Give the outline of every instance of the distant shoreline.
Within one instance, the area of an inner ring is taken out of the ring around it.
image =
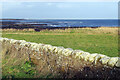
[[[50,30],[51,29],[59,29],[74,28],[92,28],[107,27],[118,27],[118,20],[112,19],[114,20],[106,20],[108,19],[100,20],[93,20],[95,19],[88,20],[90,19],[86,20],[76,20],[78,19],[74,20],[69,20],[71,19],[67,20],[56,20],[58,19],[54,20],[50,19],[52,20],[47,20],[43,19],[45,20],[40,19],[42,20],[36,19],[33,20],[29,19],[2,19],[0,22],[1,23],[0,28],[5,29],[34,29],[36,31],[40,31],[46,29]]]

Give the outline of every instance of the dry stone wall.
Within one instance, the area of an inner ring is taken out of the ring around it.
[[[53,53],[66,56],[68,57],[69,56],[74,56],[76,58],[82,59],[86,61],[93,62],[91,63],[97,64],[99,62],[104,65],[106,65],[114,67],[120,67],[120,57],[111,57],[101,54],[96,53],[90,54],[89,52],[85,52],[81,50],[74,50],[70,48],[59,47],[46,44],[37,43],[27,42],[24,40],[17,40],[5,38],[0,38],[0,42],[10,42],[8,43],[13,44],[19,46],[15,48],[17,49],[26,47],[24,48],[28,48],[32,50],[37,53],[40,53],[40,51],[42,55],[43,52],[41,52],[41,50],[44,51],[46,53]],[[36,57],[37,58],[40,58],[38,57],[37,56],[36,54]]]
[[[111,57],[101,54],[96,53],[90,54],[89,52],[85,52],[81,50],[74,50],[70,48],[67,48],[54,46],[47,44],[35,43],[31,42],[27,42],[24,40],[17,40],[5,38],[0,38],[0,43],[2,43],[2,48],[4,52],[4,50],[7,51],[2,53],[13,55],[12,56],[11,58],[13,58],[13,56],[17,56],[17,59],[19,62],[20,63],[23,57],[25,60],[29,60],[32,61],[37,67],[38,72],[39,70],[39,75],[46,75],[51,73],[55,75],[60,75],[63,77],[83,77],[83,78],[87,76],[87,77],[91,78],[96,77],[101,77],[101,76],[106,78],[106,77],[110,76],[111,78],[112,76],[114,77],[120,74],[120,57]]]

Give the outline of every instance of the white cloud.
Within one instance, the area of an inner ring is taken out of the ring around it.
[[[46,5],[48,6],[52,6],[60,8],[69,8],[73,6],[73,3],[72,6],[70,2],[69,4],[59,2],[57,3],[51,2],[47,2]]]
[[[53,5],[53,3],[45,3],[49,6]]]
[[[70,3],[68,4],[63,3],[55,5],[59,8],[70,8],[74,6],[74,4],[71,5]]]

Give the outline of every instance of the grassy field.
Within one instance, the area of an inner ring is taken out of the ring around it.
[[[101,28],[94,28],[96,29],[90,28],[78,28],[61,30],[60,29],[52,30],[44,30],[40,32],[36,32],[33,30],[11,30],[13,29],[9,30],[3,30],[2,33],[2,37],[12,38],[14,39],[21,40],[25,40],[29,42],[34,42],[39,43],[50,44],[54,46],[62,46],[66,48],[71,48],[75,50],[76,49],[81,50],[92,53],[98,53],[107,55],[112,57],[113,56],[118,56],[118,28],[107,28],[103,27]]]
[[[29,42],[34,42],[39,43],[50,44],[56,46],[62,46],[66,48],[78,49],[81,50],[92,53],[99,53],[107,55],[112,57],[113,56],[118,56],[118,28],[98,28],[94,29],[90,28],[75,28],[77,29],[73,29],[57,30],[59,29],[53,30],[43,30],[40,32],[36,32],[33,30],[32,29],[28,30],[17,30],[13,29],[3,30],[2,33],[2,37],[5,37],[20,40],[25,40]],[[10,65],[18,60],[19,61],[16,57],[15,61],[14,58],[10,60],[10,56],[8,56],[8,60],[6,57],[2,62],[2,68],[3,66],[2,73],[2,77],[5,78],[32,78],[38,75],[39,74],[36,69],[35,65],[30,62],[26,61],[20,61],[19,64],[20,65]],[[39,78],[47,78],[54,77],[50,74],[49,74],[45,76],[40,75]]]

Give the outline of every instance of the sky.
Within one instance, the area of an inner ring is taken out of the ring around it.
[[[2,2],[2,18],[14,18],[23,19],[21,18],[28,19],[117,19],[118,17],[118,2]]]

